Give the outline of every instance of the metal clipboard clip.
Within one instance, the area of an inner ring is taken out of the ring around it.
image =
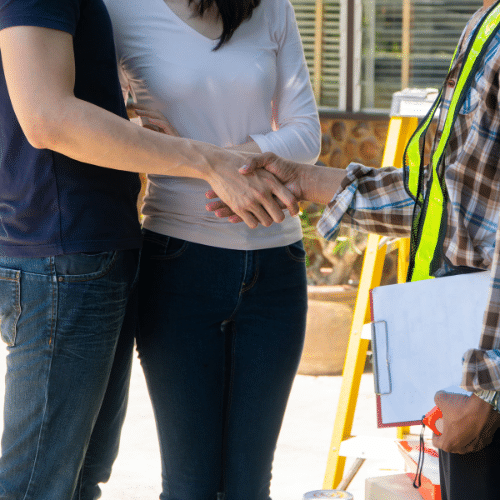
[[[391,383],[390,364],[388,346],[388,342],[387,325],[385,321],[371,322],[371,329],[373,356],[374,377],[375,393],[381,395],[389,394],[392,392]]]

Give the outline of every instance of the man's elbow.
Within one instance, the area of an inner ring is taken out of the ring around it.
[[[22,130],[31,146],[37,149],[54,149],[54,145],[58,142],[57,137],[59,134],[53,120],[49,116],[42,114],[33,114],[28,117],[19,119]]]
[[[36,123],[32,123],[27,126],[22,127],[25,135],[28,141],[31,146],[37,149],[47,149],[48,138],[47,138],[44,126]]]

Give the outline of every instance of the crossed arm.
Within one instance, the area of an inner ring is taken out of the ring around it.
[[[99,107],[75,97],[73,90],[75,83],[75,67],[72,36],[66,32],[39,27],[19,26],[0,30],[0,50],[9,93],[17,118],[30,144],[36,148],[50,149],[85,163],[126,171],[199,178],[205,180],[248,226],[255,227],[259,222],[268,227],[273,221],[282,222],[284,215],[278,205],[277,199],[294,214],[299,210],[292,194],[267,171],[248,177],[239,175],[237,169],[251,157],[249,152],[230,151],[200,142],[156,133],[131,123]]]

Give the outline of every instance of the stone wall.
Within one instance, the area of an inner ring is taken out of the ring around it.
[[[389,117],[379,117],[373,118],[368,116],[357,119],[350,118],[321,116],[322,143],[321,148],[321,154],[319,160],[326,165],[339,168],[344,168],[351,162],[358,162],[368,166],[380,166],[382,158],[389,122]]]

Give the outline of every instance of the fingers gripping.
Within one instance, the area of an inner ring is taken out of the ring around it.
[[[253,174],[256,170],[263,168],[268,169],[268,166],[278,159],[278,156],[270,152],[269,152],[256,156],[254,156],[248,164],[243,166],[239,170],[239,172],[245,175]]]

